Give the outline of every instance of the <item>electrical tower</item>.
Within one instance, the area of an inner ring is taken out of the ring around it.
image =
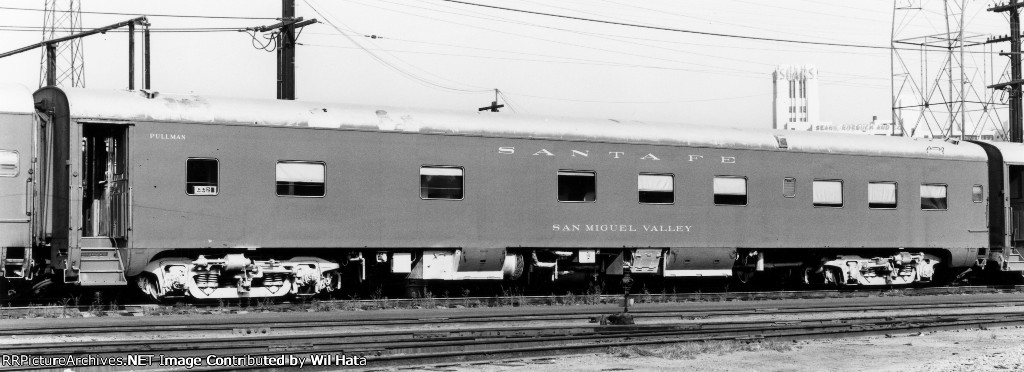
[[[1007,3],[998,5],[986,10],[998,13],[1009,12],[1010,34],[1002,37],[992,37],[986,42],[993,43],[1010,42],[1011,52],[1007,53],[1001,51],[999,55],[1009,57],[1009,61],[1011,76],[1005,82],[988,86],[992,89],[1004,89],[1004,93],[1009,95],[1010,106],[1009,111],[1010,121],[1009,128],[1010,142],[1024,142],[1024,133],[1022,133],[1022,121],[1021,114],[1022,106],[1021,87],[1023,81],[1021,75],[1021,61],[1020,9],[1024,5],[1016,0],[1011,0]]]
[[[82,32],[80,0],[46,0],[44,10],[44,22],[42,40],[45,41],[67,36]],[[81,38],[76,38],[57,44],[56,50],[55,80],[56,86],[84,87],[84,57]],[[47,79],[47,50],[43,48],[40,67],[39,87],[45,86]]]
[[[892,119],[895,126],[906,136],[951,139],[965,139],[1008,140],[1008,131],[1004,124],[1007,106],[1003,97],[986,87],[1002,78],[1006,70],[1004,62],[996,69],[991,44],[986,44],[986,35],[968,32],[965,15],[973,15],[976,9],[968,9],[968,0],[895,0],[894,5],[891,36],[892,102]]]

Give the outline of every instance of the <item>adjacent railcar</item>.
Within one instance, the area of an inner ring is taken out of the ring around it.
[[[184,296],[200,299],[305,295],[384,281],[594,278],[630,274],[666,277],[731,277],[748,282],[764,271],[783,270],[805,282],[844,285],[910,284],[984,264],[997,251],[1004,271],[1016,269],[1008,225],[989,229],[993,213],[1011,215],[1008,205],[989,202],[1020,183],[1020,170],[992,157],[1020,146],[782,131],[757,131],[680,125],[485,114],[466,114],[306,102],[234,99],[128,91],[100,91],[50,88],[38,90],[31,102],[22,89],[0,94],[23,104],[0,115],[0,167],[12,162],[19,172],[0,176],[1,213],[27,213],[3,220],[4,275],[9,278],[51,278],[85,286],[135,284],[152,297]]]

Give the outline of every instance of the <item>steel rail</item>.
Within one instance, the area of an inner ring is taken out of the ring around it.
[[[21,354],[42,355],[118,354],[123,353],[160,353],[164,355],[174,355],[200,351],[204,354],[231,355],[297,355],[315,353],[341,353],[366,356],[373,367],[386,363],[407,363],[446,359],[504,355],[572,350],[578,352],[582,350],[618,346],[718,340],[743,340],[777,338],[787,339],[829,337],[938,329],[958,329],[996,325],[1024,325],[1024,314],[1015,312],[949,316],[892,316],[861,318],[845,318],[796,322],[724,322],[695,325],[645,326],[566,327],[554,329],[550,327],[503,329],[477,329],[475,334],[468,334],[464,331],[430,331],[435,335],[424,340],[421,332],[406,332],[408,338],[368,341],[388,333],[367,333],[362,336],[367,340],[323,335],[305,335],[283,338],[251,340],[160,340],[150,345],[111,345],[107,343],[60,343],[32,348],[23,346],[9,351]],[[231,369],[246,368],[232,365]]]
[[[468,345],[494,339],[507,341],[520,340],[531,342],[538,340],[576,340],[614,336],[645,337],[734,333],[803,330],[814,328],[864,328],[941,322],[946,323],[972,319],[1024,321],[1024,315],[1017,311],[958,315],[920,314],[901,316],[882,316],[792,320],[786,321],[738,321],[683,324],[606,326],[588,325],[576,325],[529,327],[496,327],[444,330],[384,331],[368,332],[330,332],[272,336],[193,339],[193,338],[149,340],[144,344],[119,341],[93,341],[16,345],[5,345],[5,351],[20,354],[45,355],[137,353],[141,352],[162,353],[195,351],[210,352],[259,352],[279,345],[315,343],[309,351],[319,351],[323,348],[342,351],[405,350],[436,346]]]
[[[873,327],[845,328],[838,326],[832,329],[825,327],[808,330],[792,330],[788,332],[776,332],[767,334],[760,330],[754,330],[745,334],[737,334],[723,335],[716,333],[705,335],[692,335],[685,337],[667,337],[659,339],[647,339],[644,335],[626,336],[620,340],[591,344],[562,344],[535,346],[519,348],[497,347],[485,350],[453,351],[431,353],[382,356],[368,358],[368,364],[377,367],[390,364],[405,365],[416,363],[435,363],[442,362],[449,363],[455,360],[469,360],[492,359],[514,356],[541,356],[582,353],[603,350],[614,347],[669,344],[687,342],[728,341],[745,341],[770,339],[787,340],[849,337],[908,332],[995,327],[1000,326],[1018,326],[1024,324],[1024,317],[1017,314],[1009,318],[995,319],[982,318],[974,319],[962,319],[957,321],[931,324],[927,323],[919,323]],[[209,370],[223,370],[218,368]]]
[[[883,296],[891,290],[899,290],[902,296],[914,296],[944,294],[964,294],[1024,292],[1024,285],[994,285],[988,286],[914,287],[901,288],[839,289],[817,290],[777,291],[677,293],[650,293],[632,294],[631,299],[645,298],[655,302],[682,302],[793,299],[838,298]],[[594,295],[580,294],[571,296],[560,295],[461,297],[405,298],[364,299],[338,299],[316,300],[325,304],[353,304],[374,305],[384,303],[398,305],[413,305],[427,303],[444,303],[456,305],[467,303],[475,304],[500,305],[510,304],[521,305],[558,303],[570,297],[574,297],[581,301],[596,300],[605,304],[622,299],[623,294],[610,294]],[[0,306],[0,313],[21,311],[74,309],[87,311],[96,305],[85,304],[72,306],[60,305],[16,306]],[[189,303],[197,308],[222,307],[222,302],[206,302]],[[128,303],[117,305],[118,310],[123,311],[130,307],[152,305],[152,303]],[[47,298],[32,300],[36,302],[59,303],[67,298]],[[301,305],[306,302],[283,301],[271,306]],[[160,307],[171,307],[174,305],[154,305]]]
[[[222,330],[231,331],[238,329],[269,329],[336,328],[378,326],[397,326],[440,324],[446,325],[507,322],[567,321],[588,320],[615,312],[617,308],[606,306],[599,308],[566,311],[562,308],[548,308],[531,311],[519,311],[512,314],[447,314],[439,316],[421,315],[395,317],[382,314],[380,318],[335,320],[323,319],[302,319],[263,321],[255,325],[252,320],[216,319],[191,321],[182,325],[180,319],[169,319],[129,325],[110,324],[81,326],[62,324],[14,327],[0,326],[0,336],[45,335],[71,335],[151,332],[155,329],[165,332],[205,332]],[[764,306],[738,309],[725,307],[692,309],[683,304],[658,308],[633,308],[630,313],[636,318],[677,318],[681,317],[702,318],[731,316],[775,314],[843,312],[867,312],[926,309],[952,309],[972,307],[1024,306],[1024,299],[993,299],[979,300],[967,298],[951,298],[941,302],[839,305],[835,304],[801,304]],[[288,317],[287,313],[280,316]]]

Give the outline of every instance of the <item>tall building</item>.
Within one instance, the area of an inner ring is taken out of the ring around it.
[[[801,65],[797,66],[779,65],[773,73],[773,129],[807,130],[812,124],[819,123],[818,70],[812,65]]]
[[[808,130],[812,131],[823,132],[872,135],[881,136],[903,136],[903,130],[895,123],[879,121],[877,116],[872,116],[872,121],[865,123],[863,122],[857,123],[837,124],[827,123],[812,124]]]

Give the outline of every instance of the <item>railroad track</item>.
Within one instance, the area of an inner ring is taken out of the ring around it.
[[[297,301],[280,301],[273,303],[258,303],[255,307],[251,304],[199,302],[186,305],[197,311],[222,308],[228,312],[249,311],[254,308],[261,310],[277,311],[321,307],[336,309],[365,309],[435,307],[494,307],[507,306],[600,304],[615,303],[624,297],[621,293],[600,295],[501,296],[479,297],[399,298]],[[726,292],[653,294],[649,293],[632,294],[631,298],[641,303],[746,301],[839,298],[859,298],[889,296],[923,296],[948,294],[1024,293],[1024,285],[1003,285],[999,286],[968,286],[854,290],[763,291],[759,292]],[[181,311],[177,305],[137,303],[115,305],[44,305],[0,306],[0,319],[39,315],[54,317],[67,316],[76,312],[169,314]]]
[[[164,333],[178,333],[220,331],[267,334],[271,331],[364,327],[403,327],[411,325],[436,325],[449,326],[461,324],[556,322],[588,321],[620,311],[616,306],[586,306],[581,309],[570,307],[544,307],[525,309],[515,309],[511,312],[483,312],[419,311],[398,315],[387,312],[340,319],[331,313],[292,315],[285,313],[260,314],[244,319],[229,316],[203,317],[183,323],[181,319],[156,317],[127,323],[63,321],[56,327],[51,323],[24,325],[14,322],[0,323],[0,336],[59,335],[89,335],[147,333],[157,329]],[[634,307],[629,314],[638,319],[658,319],[711,318],[733,316],[779,314],[848,313],[905,310],[937,310],[950,309],[1024,306],[1024,297],[1010,299],[1004,298],[940,297],[917,300],[909,299],[886,302],[882,299],[860,304],[826,302],[790,304],[784,303],[751,303],[746,306],[716,306],[712,304],[705,306],[681,303]]]
[[[90,355],[106,357],[133,355],[161,356],[171,358],[201,355],[309,358],[313,355],[340,355],[364,357],[371,367],[588,352],[618,346],[723,340],[795,339],[924,331],[931,330],[1024,325],[1024,297],[979,299],[942,296],[915,303],[906,299],[886,299],[893,303],[856,305],[849,300],[831,304],[795,304],[791,306],[752,307],[742,303],[716,308],[688,309],[676,307],[635,309],[632,313],[640,324],[661,317],[663,322],[622,326],[602,326],[588,323],[593,314],[608,314],[614,306],[557,313],[519,312],[512,314],[453,314],[446,317],[377,318],[378,326],[395,325],[398,329],[377,329],[369,331],[338,330],[354,323],[367,327],[368,321],[311,319],[259,324],[273,331],[259,335],[218,337],[228,328],[240,325],[229,320],[218,322],[194,322],[183,326],[206,336],[170,337],[166,332],[184,329],[166,327],[151,323],[137,327],[160,331],[161,338],[142,342],[127,342],[123,340],[4,344],[5,353],[40,356]],[[713,315],[760,315],[781,314],[788,316],[778,320],[740,318],[727,320],[699,319],[679,323],[680,317],[697,318]],[[102,327],[69,328],[55,323],[66,334],[77,332],[98,333]],[[275,327],[293,327],[306,329],[295,334],[278,334]],[[413,323],[421,325],[444,325],[443,329],[410,329]],[[238,369],[245,366],[228,367],[206,366],[200,369],[219,370]],[[903,314],[874,315],[879,311],[901,309]],[[541,326],[520,324],[525,321],[542,322],[562,322]],[[8,322],[1,324],[5,331],[15,331]],[[487,322],[504,324],[500,326],[480,326]],[[22,332],[45,327],[21,328]],[[123,328],[115,332],[134,331]],[[0,370],[25,369],[19,367]]]
[[[194,340],[156,340],[143,344],[128,344],[112,342],[65,343],[15,346],[8,349],[9,353],[42,356],[92,355],[100,357],[122,356],[128,354],[149,355],[159,359],[213,355],[220,357],[241,356],[276,358],[286,356],[308,360],[310,355],[342,355],[366,358],[369,367],[475,360],[482,358],[542,355],[557,353],[575,353],[623,346],[725,340],[799,339],[897,333],[944,329],[976,328],[1024,325],[1024,315],[1014,312],[949,316],[896,316],[776,322],[756,322],[744,321],[678,325],[530,327],[513,328],[479,328],[450,331],[376,332],[281,336],[277,337]],[[229,368],[202,368],[212,370],[229,370],[247,366],[234,365]],[[0,368],[0,370],[15,370],[23,368]]]

